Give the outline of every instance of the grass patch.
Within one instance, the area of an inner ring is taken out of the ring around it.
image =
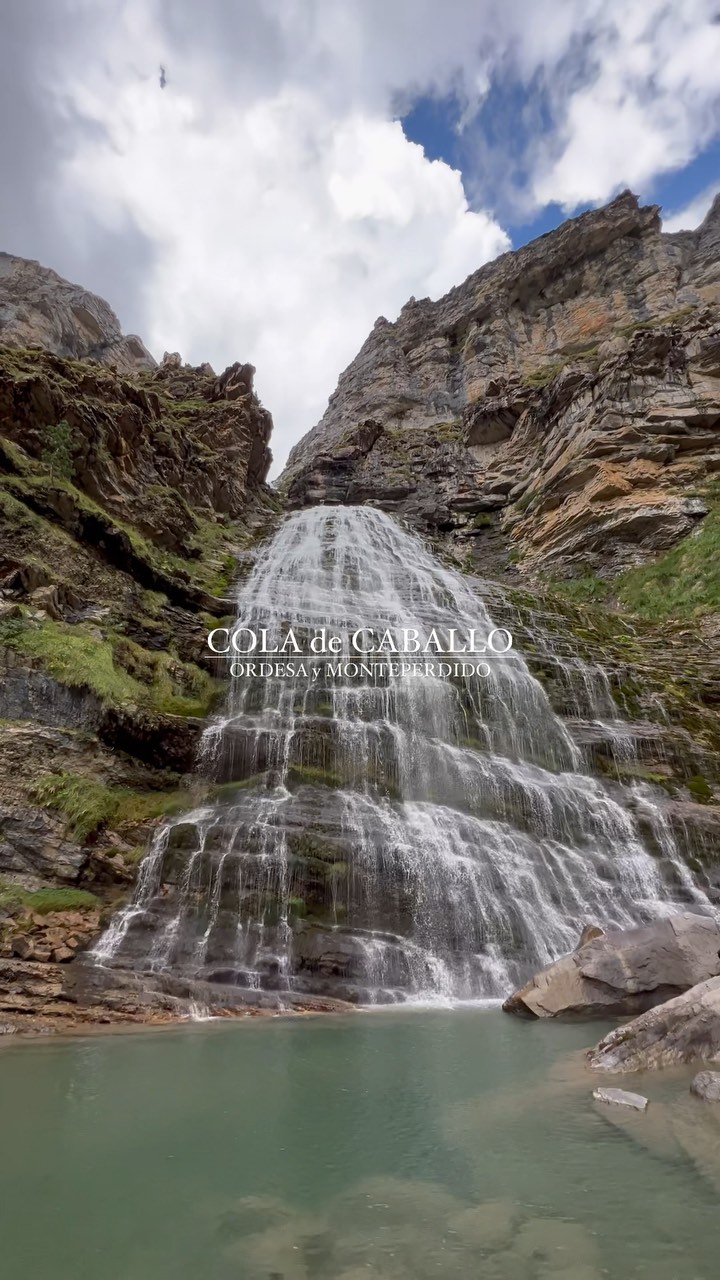
[[[82,910],[99,908],[101,904],[98,898],[88,891],[65,887],[53,888],[45,888],[33,891],[28,891],[7,882],[1,882],[0,887],[0,908],[9,909],[20,907],[28,908],[35,914],[43,915],[53,912]]]
[[[81,843],[100,829],[107,826],[118,827],[180,812],[190,802],[186,791],[158,792],[140,792],[130,788],[112,787],[72,773],[60,773],[44,776],[31,789],[32,798],[45,807],[60,812],[66,818],[68,834]]]
[[[559,593],[571,600],[579,602],[598,602],[606,599],[609,591],[609,586],[608,582],[594,575],[586,575],[575,579],[553,581],[548,584],[551,590]]]
[[[566,361],[557,361],[545,365],[524,376],[522,381],[525,386],[537,389],[543,388],[549,384],[562,370],[565,366]]]
[[[613,583],[613,590],[621,604],[639,616],[656,621],[672,618],[685,619],[720,611],[720,486],[716,483],[705,495],[710,510],[697,531],[684,539],[653,563],[623,572]]]
[[[694,775],[687,783],[688,789],[693,797],[698,803],[705,804],[711,803],[713,799],[713,792],[711,787],[705,778],[700,775]]]
[[[40,621],[24,615],[0,620],[0,646],[12,649],[36,661],[43,670],[66,687],[89,689],[106,706],[140,705],[159,713],[202,717],[208,714],[217,699],[221,683],[192,663],[184,663],[166,652],[145,650],[126,637],[109,633],[103,636],[94,628],[82,624],[70,625],[47,618]]]
[[[547,584],[550,590],[578,603],[602,603],[612,598],[621,611],[630,613],[649,622],[664,622],[672,619],[683,621],[709,613],[720,612],[720,482],[716,481],[701,495],[708,504],[709,512],[698,529],[652,563],[623,571],[611,581],[592,575],[566,580],[555,580]]]
[[[70,687],[84,687],[95,693],[102,702],[117,706],[137,702],[143,690],[128,673],[115,665],[112,647],[107,640],[101,639],[82,625],[72,627],[49,619],[37,622],[25,616],[0,620],[0,646],[12,649],[31,659],[35,659],[43,669],[60,683]]]

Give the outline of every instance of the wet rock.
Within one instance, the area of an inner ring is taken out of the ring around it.
[[[650,1008],[720,973],[720,925],[711,917],[686,913],[632,929],[612,931],[580,943],[576,951],[563,957],[540,972],[524,987],[506,999],[503,1010],[526,1017],[593,1016],[634,1014]]]
[[[614,1088],[600,1088],[593,1091],[592,1097],[595,1101],[605,1104],[622,1107],[638,1111],[644,1112],[649,1104],[647,1099],[643,1095]]]
[[[522,1225],[515,1238],[513,1249],[521,1256],[534,1262],[550,1266],[559,1274],[574,1266],[590,1266],[596,1259],[597,1249],[593,1240],[579,1224],[551,1218],[537,1218],[529,1220]]]
[[[690,1092],[694,1095],[706,1101],[713,1102],[720,1102],[720,1072],[714,1072],[704,1071],[698,1073],[691,1082],[690,1088]]]
[[[610,1032],[588,1054],[589,1063],[594,1068],[609,1072],[640,1071],[700,1061],[720,1062],[720,977],[714,977],[693,987],[689,990]]]

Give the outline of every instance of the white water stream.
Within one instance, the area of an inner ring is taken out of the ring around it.
[[[288,516],[238,593],[238,626],[282,636],[290,626],[303,645],[319,627],[345,637],[342,652],[317,659],[321,675],[233,678],[225,712],[206,732],[201,765],[223,785],[217,801],[171,822],[159,832],[141,868],[133,902],[112,921],[95,954],[102,964],[173,974],[243,990],[329,994],[362,1001],[478,999],[506,995],[525,975],[574,945],[585,923],[626,926],[680,909],[713,910],[684,864],[653,797],[609,787],[586,771],[581,752],[518,651],[488,655],[489,675],[451,678],[387,672],[327,677],[326,662],[359,661],[348,640],[357,629],[429,632],[486,635],[494,628],[479,584],[442,565],[415,536],[375,508],[318,507]],[[567,664],[599,722],[615,714],[603,676],[575,661]],[[637,821],[641,809],[658,834],[654,853],[646,847]],[[433,654],[389,656],[396,662],[442,661]],[[614,733],[626,759],[633,745],[619,727]]]

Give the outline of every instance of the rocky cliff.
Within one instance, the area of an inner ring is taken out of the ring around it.
[[[495,573],[508,565],[565,576],[592,568],[604,575],[643,561],[690,532],[708,511],[697,491],[720,467],[720,197],[698,231],[663,235],[657,207],[640,208],[634,196],[626,192],[604,208],[584,215],[483,267],[438,302],[411,299],[393,324],[381,317],[356,358],[343,374],[323,418],[293,450],[281,483],[294,507],[320,502],[371,502],[407,517],[422,529],[459,544],[474,563]]]
[[[233,610],[229,588],[278,514],[278,500],[266,484],[272,420],[253,392],[253,366],[237,363],[218,376],[208,365],[192,368],[170,354],[157,366],[137,338],[125,338],[108,304],[33,263],[4,255],[0,260],[0,376],[0,1002],[0,1019],[30,1014],[52,1020],[76,1016],[71,961],[97,932],[102,917],[128,892],[153,825],[174,808],[186,808],[196,794],[191,774],[201,730],[222,689],[206,653],[206,630]]]
[[[393,324],[382,317],[341,379],[322,419],[293,450],[280,484],[290,505],[370,503],[407,519],[466,572],[483,576],[483,592],[496,622],[510,627],[530,666],[587,756],[592,769],[612,785],[650,786],[686,861],[716,902],[720,875],[720,661],[720,197],[696,231],[664,235],[657,207],[643,208],[626,192],[606,207],[582,216],[483,267],[438,302],[410,300]],[[592,693],[596,678],[610,695],[601,713]]]
[[[123,336],[117,316],[103,299],[64,279],[38,262],[0,252],[0,345],[19,348],[42,348],[61,356],[93,360],[125,372],[153,368],[156,362],[137,335]]]

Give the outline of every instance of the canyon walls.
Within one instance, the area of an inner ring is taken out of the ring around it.
[[[486,265],[438,301],[411,299],[393,324],[380,317],[355,360],[343,373],[321,421],[294,447],[281,483],[291,507],[322,502],[370,502],[410,519],[417,527],[456,545],[485,571],[538,568],[561,577],[592,569],[603,572],[643,562],[690,532],[708,508],[694,490],[720,469],[720,328],[716,306],[720,297],[720,199],[697,231],[663,235],[657,207],[639,208],[635,197],[626,192],[603,209],[586,213],[526,246]]]

